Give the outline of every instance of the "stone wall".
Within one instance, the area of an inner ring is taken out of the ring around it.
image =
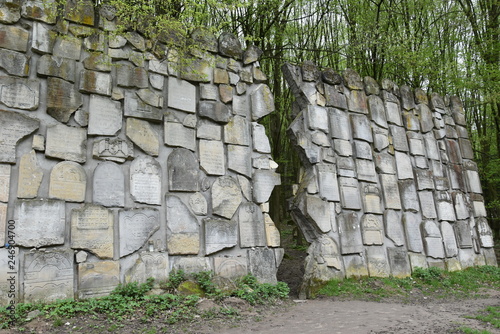
[[[18,1],[0,3],[0,240],[7,241],[7,224],[13,223],[18,250],[15,265],[7,270],[8,256],[6,247],[0,248],[0,305],[7,303],[7,275],[15,271],[18,302],[49,301],[61,298],[101,296],[107,294],[120,282],[145,281],[149,276],[163,281],[174,268],[190,273],[212,269],[223,281],[251,273],[263,282],[276,283],[276,271],[283,255],[278,231],[268,214],[268,200],[275,185],[280,183],[264,127],[257,121],[274,110],[273,98],[258,62],[261,51],[251,46],[244,52],[236,36],[224,33],[218,38],[202,30],[195,31],[192,38],[203,47],[192,51],[192,59],[179,63],[179,54],[159,40],[152,42],[136,32],[115,36],[116,19],[108,8],[96,13],[91,1],[79,1],[78,9],[68,6],[59,19],[49,1]]]
[[[399,87],[386,79],[380,85],[370,77],[361,78],[355,71],[347,70],[341,75],[331,70],[320,71],[314,64],[307,62],[300,67],[287,64],[283,67],[287,81],[296,99],[296,115],[288,131],[303,161],[303,173],[291,205],[292,215],[311,245],[308,252],[303,293],[308,293],[314,282],[335,278],[366,276],[407,276],[417,267],[435,266],[449,270],[458,270],[477,265],[497,265],[491,230],[486,219],[486,212],[478,172],[466,127],[462,104],[457,97],[442,97],[436,94],[427,95],[422,89],[411,89],[406,86]]]

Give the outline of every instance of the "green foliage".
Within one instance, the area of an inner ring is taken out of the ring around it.
[[[0,328],[9,328],[9,322],[12,318],[15,324],[20,325],[26,321],[27,315],[30,311],[37,310],[57,327],[63,325],[66,319],[84,314],[90,318],[104,316],[111,321],[108,331],[117,331],[123,326],[120,321],[133,315],[138,316],[146,323],[151,319],[161,318],[170,324],[193,319],[197,312],[195,308],[200,298],[196,295],[183,296],[170,293],[156,295],[146,295],[151,290],[154,281],[151,277],[144,283],[140,284],[136,282],[121,284],[107,296],[100,298],[92,298],[81,300],[67,299],[45,304],[41,303],[34,304],[28,303],[18,304],[13,319],[6,307],[0,308]],[[193,275],[202,289],[216,299],[220,299],[226,296],[238,296],[252,304],[271,302],[288,296],[289,288],[285,283],[281,282],[275,285],[267,284],[259,284],[255,276],[247,275],[239,281],[238,289],[234,291],[223,293],[213,283],[213,272],[207,271]],[[163,284],[169,291],[186,280],[185,273],[180,270],[171,273],[168,282]],[[220,315],[233,317],[238,315],[238,311],[232,308],[225,307],[219,311]]]
[[[415,290],[419,290],[422,294],[431,295],[436,298],[444,297],[452,295],[458,297],[469,297],[479,293],[480,289],[487,288],[500,289],[500,268],[491,266],[484,266],[480,267],[470,268],[462,271],[449,272],[433,267],[426,269],[416,268],[412,276],[404,278],[376,278],[370,277],[360,279],[352,278],[341,280],[331,280],[325,283],[314,295],[338,296],[351,297],[366,299],[379,299],[384,297],[397,296],[407,296],[410,291]]]
[[[257,280],[254,276],[250,275],[246,275],[239,280],[238,285],[238,290],[234,291],[233,294],[238,297],[245,300],[253,305],[258,304],[263,304],[268,301],[278,299],[286,298],[289,293],[289,288],[287,284],[283,282],[278,282],[275,286],[267,283],[259,284]]]
[[[169,275],[169,277],[167,281],[163,282],[160,283],[160,287],[163,289],[168,290],[173,290],[177,289],[179,285],[183,282],[187,280],[186,276],[183,270],[173,270]]]

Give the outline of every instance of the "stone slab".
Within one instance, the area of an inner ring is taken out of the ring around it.
[[[98,262],[78,264],[78,298],[83,299],[106,296],[110,294],[118,285],[120,282],[120,266],[118,261],[100,261]]]
[[[47,303],[54,302],[59,299],[73,299],[74,295],[74,271],[73,267],[74,263],[74,256],[72,250],[54,251],[40,251],[36,250],[25,254],[23,259],[24,269],[23,281],[24,291],[24,302],[28,303],[43,302]]]
[[[203,220],[205,232],[205,253],[208,255],[212,254],[224,249],[235,247],[238,241],[238,225],[236,221],[223,219],[211,218],[206,218]],[[240,227],[241,230],[241,224]]]
[[[140,99],[135,93],[127,90],[125,93],[124,110],[124,116],[130,116],[140,118],[153,121],[161,121],[163,118],[163,111],[161,108],[157,108],[147,104]]]
[[[154,278],[155,282],[159,282],[166,281],[169,275],[169,258],[167,253],[149,252],[141,252],[139,258],[136,262],[134,266],[125,275],[125,282],[128,283],[135,282],[142,283],[146,283],[148,278]]]
[[[224,146],[221,141],[201,140],[199,142],[199,152],[200,166],[203,171],[209,175],[224,175],[226,171],[226,165],[224,151]]]
[[[5,49],[0,49],[0,68],[4,69],[7,74],[22,77],[28,77],[30,68],[30,58],[26,54],[18,52]]]
[[[194,154],[189,150],[182,148],[177,148],[172,151],[167,160],[169,188],[170,191],[177,191],[190,192],[199,190],[199,164]]]
[[[382,247],[372,247],[366,247],[366,254],[367,264],[368,270],[370,277],[389,277],[391,272],[385,249]]]
[[[306,195],[305,200],[305,207],[303,212],[310,220],[311,225],[317,227],[322,233],[326,233],[332,230],[332,223],[336,225],[335,218],[335,213],[332,214],[329,203],[321,199],[316,196]]]
[[[8,203],[9,199],[10,188],[11,168],[11,166],[7,164],[0,164],[0,202]]]
[[[376,171],[374,162],[369,160],[356,159],[356,165],[357,175],[359,180],[362,181],[377,183],[378,179]]]
[[[318,179],[319,193],[321,198],[330,201],[340,201],[340,196],[338,183],[336,169],[334,165],[327,164],[321,165],[319,164],[316,166],[317,170]]]
[[[231,144],[247,146],[250,144],[250,140],[249,125],[245,117],[235,115],[224,127],[224,143]]]
[[[39,128],[39,121],[16,112],[0,110],[0,124],[3,124],[0,128],[0,141],[2,144],[0,147],[0,162],[11,163],[16,163],[16,148],[18,141],[32,133]]]
[[[93,182],[93,196],[92,198],[94,203],[108,207],[124,207],[125,203],[125,178],[122,169],[116,164],[112,162],[105,162],[100,164],[94,169]]]
[[[441,232],[443,239],[445,254],[447,258],[454,257],[458,255],[458,247],[456,242],[455,233],[453,227],[450,223],[444,221],[442,222],[441,223]]]
[[[263,283],[276,284],[277,282],[276,275],[277,269],[275,265],[275,257],[273,249],[263,248],[256,248],[254,249],[249,249],[247,255],[248,253],[249,270],[251,274],[257,278],[258,282]]]
[[[437,218],[437,214],[434,199],[434,195],[433,197],[432,191],[419,191],[418,193],[420,204],[421,210],[423,217],[424,218],[433,219]]]
[[[223,176],[216,179],[212,186],[211,192],[212,198],[212,211],[214,215],[220,216],[229,219],[231,219],[242,201],[242,194],[239,186],[235,179],[229,176]]]
[[[396,151],[407,152],[409,151],[409,148],[405,129],[402,127],[391,125],[389,127],[392,138],[392,142],[393,146]]]
[[[110,74],[101,72],[86,70],[82,70],[80,74],[80,81],[79,90],[86,93],[103,95],[107,96],[111,96],[112,86],[112,78]]]
[[[197,126],[197,130],[196,134],[197,138],[201,139],[214,140],[220,141],[222,139],[221,130],[221,126],[218,124],[207,119],[199,119]]]
[[[443,240],[439,229],[435,222],[429,220],[422,222],[422,227],[424,238],[424,248],[428,257],[431,257],[435,259],[441,259],[445,258],[444,248],[443,244]]]
[[[385,174],[381,174],[380,177],[384,197],[385,207],[388,209],[395,209],[399,210],[402,208],[401,205],[400,196],[397,177],[395,175]]]
[[[358,139],[363,140],[369,142],[373,142],[373,138],[369,119],[364,115],[350,114],[350,118],[352,126],[352,135],[354,139]]]
[[[228,169],[232,170],[238,173],[246,176],[251,178],[252,172],[252,166],[251,161],[252,153],[250,147],[234,145],[227,145],[227,155]],[[269,161],[266,157],[265,160]],[[266,163],[269,165],[269,162]]]
[[[266,246],[267,244],[265,226],[264,217],[259,207],[253,203],[247,202],[240,205],[238,216],[239,220],[240,246],[243,248],[261,246]]]
[[[383,214],[383,209],[381,203],[381,195],[380,190],[377,186],[368,184],[362,184],[362,190],[361,197],[362,195],[363,206],[365,213],[370,213]]]
[[[281,180],[280,175],[272,170],[254,170],[253,177],[253,197],[254,201],[258,204],[268,202],[272,192],[275,186],[281,184]]]
[[[132,142],[119,138],[107,138],[99,140],[95,140],[93,146],[93,158],[112,161],[122,163],[129,159],[133,159],[134,155],[134,151]]]
[[[330,123],[331,133],[330,133],[333,138],[347,140],[351,140],[351,128],[348,114],[344,111],[334,108],[328,108],[329,113]]]
[[[239,278],[248,274],[248,266],[246,257],[214,257],[214,272],[217,276],[233,280]]]
[[[89,112],[88,135],[103,135],[114,136],[122,127],[122,109],[120,101],[112,101],[111,99],[96,95],[90,95]],[[129,131],[128,127],[126,131]]]
[[[43,178],[43,170],[40,168],[35,151],[31,150],[30,152],[23,155],[20,160],[19,164],[17,196],[19,198],[36,198]],[[8,196],[6,199],[3,190],[6,184],[2,181],[4,173],[5,165],[0,165],[0,201],[8,201]],[[8,188],[8,182],[7,185],[7,190]],[[10,170],[9,175],[10,177]]]
[[[184,80],[177,79],[171,77],[168,81],[168,88],[167,101],[168,107],[192,113],[196,112],[196,86]]]
[[[392,240],[395,246],[403,246],[405,243],[405,234],[403,230],[403,224],[399,214],[393,210],[386,210],[384,213],[384,222],[386,237]]]
[[[454,225],[455,233],[458,246],[462,249],[467,248],[473,248],[472,231],[469,221],[465,220],[458,220]]]
[[[130,193],[135,202],[157,205],[161,205],[162,183],[161,177],[162,173],[160,164],[154,159],[148,156],[142,156],[135,159],[130,166]]]
[[[114,216],[112,211],[101,206],[90,204],[86,204],[79,209],[73,209],[71,213],[71,248],[87,250],[100,258],[108,259],[112,259],[114,255]]]
[[[481,217],[476,219],[476,225],[479,237],[480,245],[485,248],[490,248],[494,246],[494,243],[492,231],[489,225],[488,226],[488,222],[485,217]]]
[[[270,89],[267,85],[263,84],[259,84],[250,94],[252,110],[252,120],[256,121],[265,116],[269,114],[275,110],[274,99]]]
[[[409,211],[416,212],[420,211],[420,207],[416,188],[414,180],[402,180],[398,181],[401,198],[402,206],[405,211]]]
[[[229,107],[221,102],[215,101],[199,101],[198,114],[203,117],[213,120],[215,122],[224,124],[230,121],[232,115]]]
[[[164,135],[165,142],[168,146],[181,147],[194,151],[196,150],[196,131],[193,129],[185,126],[181,123],[174,122],[170,122],[165,118],[164,127],[165,137]]]
[[[414,178],[413,169],[410,157],[406,154],[401,152],[396,151],[395,154],[396,167],[398,176],[398,179],[402,180],[405,179],[412,179]]]
[[[144,246],[149,239],[160,227],[160,215],[157,209],[142,208],[140,209],[120,210],[118,219],[119,223],[119,240],[120,249],[119,256],[123,257],[132,253]]]
[[[411,275],[411,269],[410,262],[408,257],[408,253],[402,249],[389,247],[387,250],[389,262],[391,268],[391,272],[393,277],[401,278],[406,277]]]
[[[0,84],[0,102],[11,108],[27,110],[35,110],[39,107],[40,93],[40,82],[37,80],[32,80],[12,77],[0,76],[1,83]]]
[[[360,225],[358,214],[353,212],[348,212],[341,214],[338,218],[339,230],[343,232],[340,235],[341,253],[344,255],[348,254],[363,253],[363,249],[364,250]]]
[[[340,195],[341,199],[342,207],[346,209],[360,210],[362,206],[361,201],[359,187],[357,179],[351,178],[347,178],[341,177],[340,179],[339,177]]]
[[[49,77],[47,80],[47,114],[53,117],[57,120],[63,123],[67,123],[73,113],[81,107],[83,103],[82,95],[75,87],[72,83],[55,77]]]
[[[45,156],[66,160],[69,160],[81,163],[86,162],[87,134],[86,129],[67,126],[60,124],[47,127]]]
[[[403,224],[406,237],[407,245],[408,250],[416,253],[420,253],[424,250],[423,246],[422,237],[420,230],[421,217],[418,213],[405,212],[403,215]]]
[[[368,246],[377,245],[382,245],[384,242],[384,233],[383,224],[381,216],[370,214],[364,214],[361,220],[361,228],[362,234],[363,244]]]
[[[369,274],[365,256],[364,251],[363,254],[347,255],[343,256],[344,265],[345,269],[345,276],[348,278],[358,278],[367,277]]]
[[[85,201],[87,176],[83,167],[75,162],[69,161],[63,161],[54,166],[50,174],[49,193],[49,198],[59,199],[72,202],[81,202]]]
[[[16,233],[15,241],[18,246],[31,247],[37,247],[59,245],[64,244],[66,235],[65,226],[65,206],[63,201],[49,200],[21,200],[16,203],[17,220],[15,233]]]

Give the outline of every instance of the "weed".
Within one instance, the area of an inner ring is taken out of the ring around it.
[[[490,334],[492,333],[486,330],[478,330],[472,329],[468,327],[460,327],[459,329],[462,333],[469,334]]]
[[[58,317],[56,317],[53,322],[53,326],[55,327],[59,327],[63,325],[64,323],[62,319]]]

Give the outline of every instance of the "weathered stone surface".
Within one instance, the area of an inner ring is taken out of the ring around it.
[[[279,247],[280,245],[280,233],[268,213],[264,213],[265,230],[267,245],[269,247]],[[277,263],[277,268],[279,265],[279,263],[278,265]],[[277,262],[278,263],[278,258],[277,260],[276,258]],[[280,260],[279,260],[280,263],[282,261]]]
[[[361,227],[363,243],[365,245],[382,245],[384,242],[384,236],[383,223],[380,216],[371,214],[367,214],[362,217],[361,222]]]
[[[81,128],[70,127],[63,125],[56,125],[47,128],[47,135],[45,155],[48,156],[68,160],[84,163],[86,160],[86,144],[87,140],[86,135],[86,130]]]
[[[154,121],[158,121],[162,120],[163,116],[163,112],[161,108],[156,108],[143,102],[135,93],[128,91],[125,92],[124,115],[129,116],[141,118]]]
[[[224,150],[224,146],[221,141],[199,140],[199,150],[200,168],[204,171],[209,175],[224,175],[226,171],[225,164]]]
[[[134,266],[125,274],[125,283],[135,282],[142,283],[146,283],[148,278],[154,278],[155,282],[159,282],[167,280],[169,275],[169,259],[167,253],[149,252],[141,252],[139,258],[136,262]]]
[[[148,156],[142,156],[135,159],[130,166],[130,192],[135,202],[157,205],[161,205],[161,196],[162,192],[161,181],[161,177],[162,173],[160,164],[154,159]]]
[[[228,123],[231,118],[231,111],[228,106],[220,102],[208,101],[200,101],[199,106],[199,115],[203,117],[208,118],[218,123]]]
[[[269,114],[275,110],[274,99],[269,87],[264,84],[260,84],[250,93],[252,108],[252,120],[256,121]]]
[[[364,184],[362,187],[362,198],[364,211],[367,213],[371,213],[382,214],[383,210],[381,203],[381,197],[380,190],[377,186],[368,184]]]
[[[384,223],[386,235],[389,239],[393,241],[396,246],[401,246],[405,244],[405,235],[403,231],[403,227],[401,221],[401,219],[397,212],[393,210],[386,210],[384,214]]]
[[[347,212],[339,215],[338,220],[339,228],[342,232],[340,235],[341,251],[343,255],[348,254],[363,253],[363,244],[358,214],[353,212]]]
[[[359,181],[364,181],[376,183],[378,179],[375,169],[375,166],[373,161],[366,160],[356,159],[356,168],[358,176]]]
[[[50,174],[49,197],[52,198],[73,202],[82,202],[85,200],[86,188],[86,173],[82,166],[72,161],[63,161],[54,166]]]
[[[447,221],[454,222],[456,219],[455,211],[454,208],[451,195],[448,191],[439,191],[435,193],[438,217],[440,221],[446,220]]]
[[[0,102],[11,108],[30,110],[36,110],[39,105],[40,85],[38,81],[18,78],[0,76]]]
[[[318,163],[317,168],[319,191],[320,197],[328,201],[340,201],[340,196],[338,184],[337,179],[337,175],[336,170],[334,165],[319,165]]]
[[[66,123],[74,112],[82,105],[82,96],[76,89],[73,84],[58,78],[47,78],[47,113],[60,122]]]
[[[408,254],[405,250],[402,249],[389,247],[387,250],[389,262],[391,269],[392,276],[400,278],[406,277],[411,275],[411,269]]]
[[[119,213],[119,239],[120,251],[119,256],[123,257],[132,253],[143,247],[149,238],[159,229],[160,225],[159,211],[155,209],[143,208],[142,209],[120,210]]]
[[[198,163],[193,153],[187,149],[179,148],[174,150],[169,156],[167,162],[168,169],[169,191],[182,191],[187,192],[194,191],[198,191],[199,187],[198,167]]]
[[[167,94],[168,107],[181,110],[192,113],[196,112],[196,87],[192,84],[186,81],[174,78],[169,78],[168,85],[168,96]]]
[[[344,255],[343,257],[345,269],[345,277],[350,278],[359,278],[368,276],[368,269],[364,252],[363,254]]]
[[[11,2],[3,3],[0,7],[0,23],[7,24],[11,24],[15,23],[19,21],[21,17],[20,8],[21,3],[16,1],[17,2]],[[4,303],[7,304],[8,302]]]
[[[325,89],[326,105],[327,106],[338,108],[344,110],[348,109],[347,108],[347,100],[345,95],[333,86],[327,85],[325,85]]]
[[[172,266],[172,270],[177,270],[175,271],[183,270],[185,273],[190,274],[198,273],[202,271],[208,271],[212,270],[208,256],[204,258],[202,257],[178,257],[174,262]]]
[[[229,219],[231,219],[238,208],[242,200],[242,196],[240,188],[237,183],[232,177],[228,176],[223,176],[216,179],[212,186],[211,192],[212,196],[212,211],[214,215],[220,216]]]
[[[398,177],[399,180],[408,179],[412,179],[414,178],[412,165],[411,162],[410,157],[406,154],[399,152],[395,151],[395,158]]]
[[[17,216],[15,241],[18,246],[31,247],[38,247],[58,245],[64,244],[65,232],[65,207],[63,201],[47,200],[21,200],[16,203],[16,212]]]
[[[419,191],[418,194],[420,202],[421,210],[422,214],[424,218],[433,219],[437,218],[437,215],[433,196],[432,191]]]
[[[401,209],[401,205],[400,196],[397,179],[395,175],[383,174],[379,176],[381,181],[383,191],[385,204],[386,208],[391,209]]]
[[[0,240],[5,241],[6,233],[5,234],[7,222],[7,211],[8,205],[5,203],[0,202]],[[2,300],[2,294],[0,291],[0,300]]]
[[[117,162],[122,163],[129,159],[132,159],[134,156],[133,145],[130,141],[119,138],[108,138],[97,141],[94,141],[93,152],[93,157],[98,159],[114,161]]]
[[[86,93],[103,95],[107,96],[111,96],[112,86],[112,79],[111,74],[94,71],[86,70],[82,70],[80,74],[80,81],[79,90]]]
[[[4,49],[0,49],[0,68],[4,69],[8,74],[17,76],[22,77],[27,77],[29,74],[29,62],[30,58],[23,53],[13,51]]]
[[[331,207],[329,203],[315,196],[305,195],[305,209],[302,210],[306,216],[311,220],[311,224],[315,225],[321,232],[326,233],[333,229],[336,231],[336,224],[335,213],[331,211]]]
[[[379,85],[376,80],[370,77],[367,76],[363,78],[364,84],[364,88],[367,94],[370,95],[379,95],[380,91],[380,89]]]
[[[11,170],[11,166],[7,164],[0,164],[0,202],[3,202],[8,203],[9,199],[10,188]]]
[[[236,115],[224,126],[224,142],[227,144],[233,144],[247,146],[251,143],[250,142],[249,125],[246,118]]]
[[[422,231],[424,239],[424,245],[426,252],[427,256],[438,259],[441,259],[445,257],[444,249],[443,244],[443,240],[439,229],[435,222],[430,220],[427,220],[422,223]]]
[[[126,123],[126,134],[129,139],[145,152],[153,156],[158,156],[159,152],[159,141],[158,134],[152,127],[150,123],[146,121],[133,118],[127,118]]]
[[[404,210],[407,211],[417,212],[420,211],[419,201],[417,196],[417,192],[414,180],[398,180],[402,204]]]
[[[271,153],[271,149],[269,139],[266,134],[264,126],[255,122],[252,122],[252,130],[253,137],[252,135],[253,145],[253,150],[258,152],[261,153]]]
[[[352,125],[353,132],[352,133],[354,139],[358,139],[363,140],[369,142],[373,142],[373,138],[369,119],[363,115],[351,114],[350,117]]]
[[[242,49],[241,44],[238,38],[233,34],[224,32],[220,35],[218,40],[219,44],[219,51],[222,55],[235,58],[236,59],[241,59],[242,55]]]
[[[272,170],[254,170],[253,177],[253,197],[254,201],[258,204],[268,202],[272,192],[275,186],[281,184],[280,175]]]
[[[94,169],[93,182],[93,202],[106,207],[124,207],[125,203],[125,181],[123,171],[119,166],[112,162],[105,162],[100,164]]]
[[[71,213],[71,248],[76,249],[83,249],[91,252],[100,258],[113,258],[114,253],[113,248],[113,234],[114,216],[112,211],[101,206],[90,204],[86,204],[79,209],[73,209]]]
[[[464,220],[461,220],[456,222],[454,227],[455,229],[455,233],[458,245],[461,248],[473,248],[472,231],[469,222]]]
[[[117,85],[121,87],[148,88],[148,76],[147,72],[144,68],[140,67],[136,67],[131,64],[124,63],[116,65],[116,75]]]
[[[214,257],[214,272],[217,276],[230,279],[234,279],[242,277],[248,273],[247,264],[247,257]]]
[[[192,194],[189,199],[189,204],[192,211],[197,215],[207,215],[208,211],[208,204],[206,199],[204,195],[203,195],[199,192],[195,192],[197,193]]]
[[[416,253],[420,253],[423,251],[423,247],[422,238],[420,230],[421,217],[418,213],[405,212],[402,219],[405,233],[406,237],[407,245],[408,250]]]
[[[113,136],[122,128],[122,110],[120,102],[111,100],[98,95],[90,95],[89,112],[88,135],[108,135]],[[130,130],[129,130],[128,119],[127,122],[127,136]]]
[[[23,17],[42,21],[53,25],[56,21],[57,16],[56,13],[56,7],[55,0],[49,0],[45,3],[41,1],[37,0],[28,0],[23,2],[22,6],[21,13]]]
[[[82,299],[100,297],[108,295],[117,287],[120,282],[120,272],[119,268],[120,266],[118,261],[101,261],[97,262],[78,264],[78,298]]]
[[[274,252],[272,249],[264,248],[258,248],[254,249],[248,249],[248,256],[250,273],[257,278],[258,282],[263,283],[276,284],[277,282],[276,275],[277,269],[276,269]]]
[[[73,254],[72,250],[56,251],[40,251],[36,250],[25,254],[23,259],[24,267],[23,283],[24,289],[24,301],[28,303],[43,302],[54,302],[59,299],[73,299],[74,293],[73,280],[74,282],[73,265],[74,265]]]
[[[33,27],[33,34],[31,46],[31,50],[43,54],[52,53],[53,48],[57,35],[56,31],[53,31],[47,26],[40,22],[34,22]]]
[[[199,224],[197,219],[189,210],[187,206],[183,203],[179,197],[167,194],[165,197],[167,212],[166,216],[168,233],[167,236],[167,247],[170,254],[198,254],[200,248],[199,229]]]
[[[180,77],[185,80],[197,82],[205,82],[207,83],[213,81],[213,63],[209,60],[201,58],[196,58],[192,57],[182,64],[180,71]]]
[[[350,92],[350,96],[347,100],[348,110],[358,113],[367,114],[369,113],[368,108],[367,102],[367,98],[365,92],[361,90],[353,90]]]
[[[0,110],[0,124],[3,124],[0,128],[0,141],[3,145],[0,145],[0,162],[12,163],[16,163],[16,146],[19,141],[26,136],[32,133],[39,128],[39,121],[35,119],[25,116],[22,114],[14,112]]]
[[[58,77],[66,81],[75,82],[76,68],[76,61],[66,58],[48,55],[43,55],[37,63],[37,74],[41,76],[47,76]]]
[[[349,209],[357,210],[361,209],[361,201],[358,183],[357,179],[341,177],[340,179],[339,177],[340,193],[341,203],[344,208]]]
[[[17,51],[26,52],[28,48],[29,32],[23,28],[12,25],[2,25],[0,28],[0,47],[6,49]]]
[[[19,167],[17,195],[18,198],[36,198],[42,181],[43,175],[43,171],[40,167],[38,163],[35,151],[31,150],[30,152],[23,155],[20,160]],[[9,199],[5,199],[2,195],[2,186],[0,186],[0,201],[5,201]],[[6,165],[0,165],[0,170],[5,168],[1,168]],[[0,174],[4,174],[1,171]],[[0,185],[2,182],[0,180]]]
[[[476,223],[477,231],[479,236],[479,240],[481,247],[488,248],[490,248],[494,246],[493,235],[491,229],[488,224],[486,218],[482,217],[476,219]]]
[[[238,213],[240,241],[240,247],[245,248],[250,247],[263,246],[267,245],[266,235],[264,217],[259,207],[255,204],[250,202],[241,203]]]
[[[447,222],[441,222],[441,231],[443,239],[444,248],[446,257],[454,257],[458,255],[458,249],[456,241],[455,234],[454,230],[451,224]]]
[[[390,269],[389,264],[385,250],[383,247],[368,247],[366,250],[366,254],[368,270],[370,277],[386,277],[390,276]]]
[[[251,154],[251,150],[249,147],[234,145],[227,145],[227,151],[228,155],[227,159],[228,163],[228,169],[232,170],[236,172],[244,175],[251,178],[252,173]]]
[[[383,102],[379,97],[374,95],[370,95],[368,98],[368,104],[370,112],[371,119],[378,125],[384,128],[388,127],[385,110]]]

